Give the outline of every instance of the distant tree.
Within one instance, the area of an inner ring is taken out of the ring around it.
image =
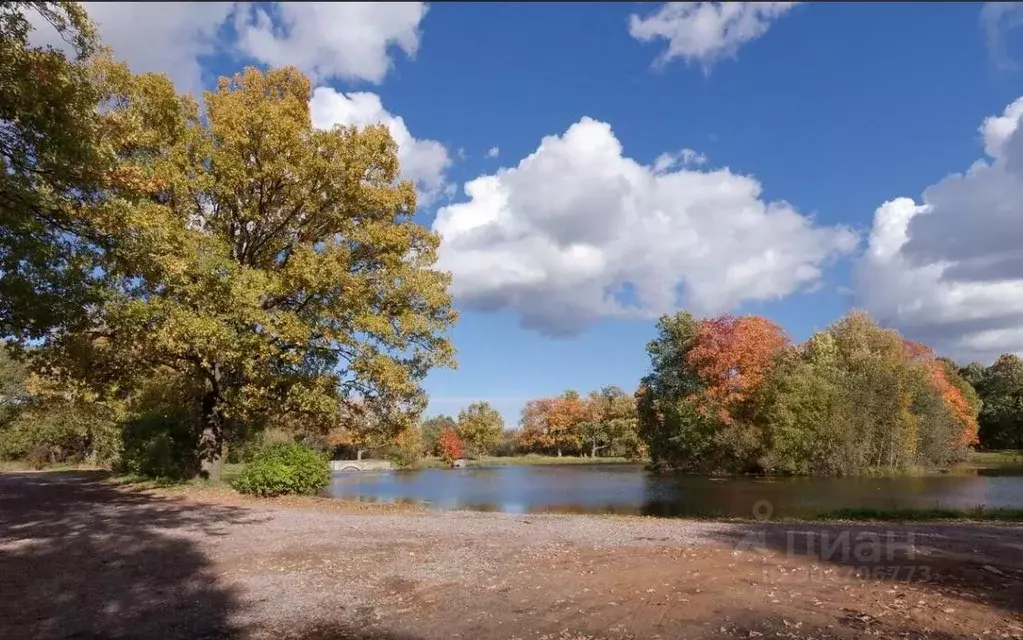
[[[872,468],[885,469],[943,465],[962,459],[976,436],[978,401],[969,384],[950,363],[939,359],[924,345],[903,339],[897,332],[881,328],[863,312],[853,312],[798,347],[789,345],[779,327],[761,317],[721,318],[697,321],[686,313],[660,319],[657,338],[648,346],[652,367],[636,395],[640,429],[654,465],[699,470],[763,471],[799,474],[856,474]]]
[[[504,422],[501,414],[486,401],[473,403],[458,413],[457,432],[462,442],[469,453],[479,456],[487,454],[500,443],[504,427]]]
[[[327,432],[327,445],[334,450],[343,449],[355,455],[357,460],[361,460],[365,454],[393,445],[398,437],[412,425],[399,422],[404,416],[390,416],[372,403],[361,401],[353,401],[340,406],[336,425]]]
[[[463,444],[455,429],[445,428],[440,435],[438,441],[441,459],[445,462],[449,464],[455,460],[460,459],[464,456]]]
[[[763,398],[766,453],[761,463],[764,470],[779,473],[803,475],[807,474],[824,475],[840,474],[846,471],[845,462],[854,454],[855,442],[841,431],[846,428],[843,414],[845,407],[836,368],[827,363],[828,353],[819,349],[834,344],[828,334],[816,334],[807,345],[806,358],[793,354],[782,359],[766,386]]]
[[[685,364],[703,384],[703,395],[710,409],[717,411],[717,417],[726,425],[734,421],[733,414],[741,404],[751,399],[768,378],[781,352],[790,343],[781,328],[769,320],[756,316],[726,316],[700,321],[693,342],[693,346],[686,356]]]
[[[975,389],[959,374],[957,365],[952,360],[930,357],[927,363],[932,385],[939,393],[955,419],[960,425],[960,442],[967,447],[979,444],[979,427],[978,418],[982,403]]]
[[[989,449],[999,449],[1006,448],[1023,449],[1023,359],[1013,354],[1006,354],[1001,356],[981,373],[975,369],[968,371],[967,378],[972,377],[978,394],[982,402],[982,406],[979,419],[980,427],[979,439],[982,446]]]
[[[503,430],[501,441],[492,452],[493,456],[506,457],[516,455],[519,451],[519,430],[512,428]]]
[[[977,390],[982,383],[986,374],[986,367],[978,362],[973,362],[965,366],[959,368],[959,375]]]
[[[520,428],[517,435],[517,443],[520,450],[536,453],[542,451],[546,451],[554,447],[547,420],[550,412],[549,405],[553,403],[553,398],[540,398],[527,401],[523,407],[520,420]]]
[[[14,358],[5,345],[0,344],[0,428],[15,416],[19,409],[24,406],[28,396],[26,384],[29,378],[29,371],[25,363]]]
[[[425,452],[425,446],[423,441],[421,429],[414,425],[406,428],[395,437],[387,457],[392,463],[401,468],[409,468],[417,466]]]
[[[635,399],[616,386],[605,386],[601,390],[591,393],[587,399],[586,416],[581,428],[582,437],[589,449],[590,456],[595,458],[600,451],[617,448],[625,452],[634,453],[638,444],[638,422],[636,412]]]
[[[84,385],[66,385],[31,373],[24,381],[18,405],[0,425],[0,459],[26,459],[39,465],[64,462],[109,463],[116,458],[119,448],[119,406],[102,402],[91,389]]]
[[[421,432],[425,450],[428,455],[434,455],[439,456],[440,452],[438,446],[440,434],[447,428],[453,429],[457,429],[457,423],[455,419],[446,415],[439,415],[428,418],[421,423]]]
[[[554,452],[560,458],[565,451],[578,451],[582,445],[583,437],[583,427],[588,419],[588,408],[585,400],[575,390],[568,390],[559,396],[552,398],[544,398],[527,402],[523,409],[519,437],[519,445],[526,450]]]

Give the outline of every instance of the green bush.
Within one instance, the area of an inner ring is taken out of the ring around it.
[[[302,444],[292,442],[271,444],[259,451],[232,484],[238,492],[266,497],[291,494],[315,494],[324,488],[330,482],[330,465],[325,455]]]

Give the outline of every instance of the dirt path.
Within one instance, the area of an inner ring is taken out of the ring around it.
[[[483,513],[397,513],[379,509],[307,508],[218,496],[214,502],[113,487],[93,473],[0,474],[0,638],[377,638],[388,640],[423,638],[507,639],[658,638],[1023,638],[1023,526],[916,526],[736,524],[617,517],[508,515]]]

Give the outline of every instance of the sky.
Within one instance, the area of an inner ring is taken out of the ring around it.
[[[472,401],[487,400],[514,426],[527,399],[615,384],[632,391],[649,365],[645,351],[660,315],[684,309],[698,315],[759,313],[776,321],[798,342],[853,308],[865,309],[882,323],[961,361],[988,362],[1003,352],[1023,353],[1023,134],[1016,132],[1023,108],[1023,3],[302,3],[84,3],[105,41],[136,71],[167,72],[180,90],[198,93],[245,66],[296,65],[313,79],[313,126],[386,124],[397,142],[404,177],[415,182],[421,199],[416,219],[443,236],[437,267],[452,272],[452,293],[462,318],[451,332],[459,367],[432,372],[426,381],[431,413],[455,413]]]

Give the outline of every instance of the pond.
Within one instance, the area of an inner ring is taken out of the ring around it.
[[[605,513],[664,516],[709,515],[744,517],[804,517],[842,508],[968,508],[977,506],[1023,508],[1023,469],[965,469],[953,474],[916,477],[862,478],[713,478],[701,476],[651,474],[640,465],[615,464],[486,467],[482,468],[334,473],[328,491],[332,497],[371,502],[415,502],[433,509],[462,509],[519,513]]]

